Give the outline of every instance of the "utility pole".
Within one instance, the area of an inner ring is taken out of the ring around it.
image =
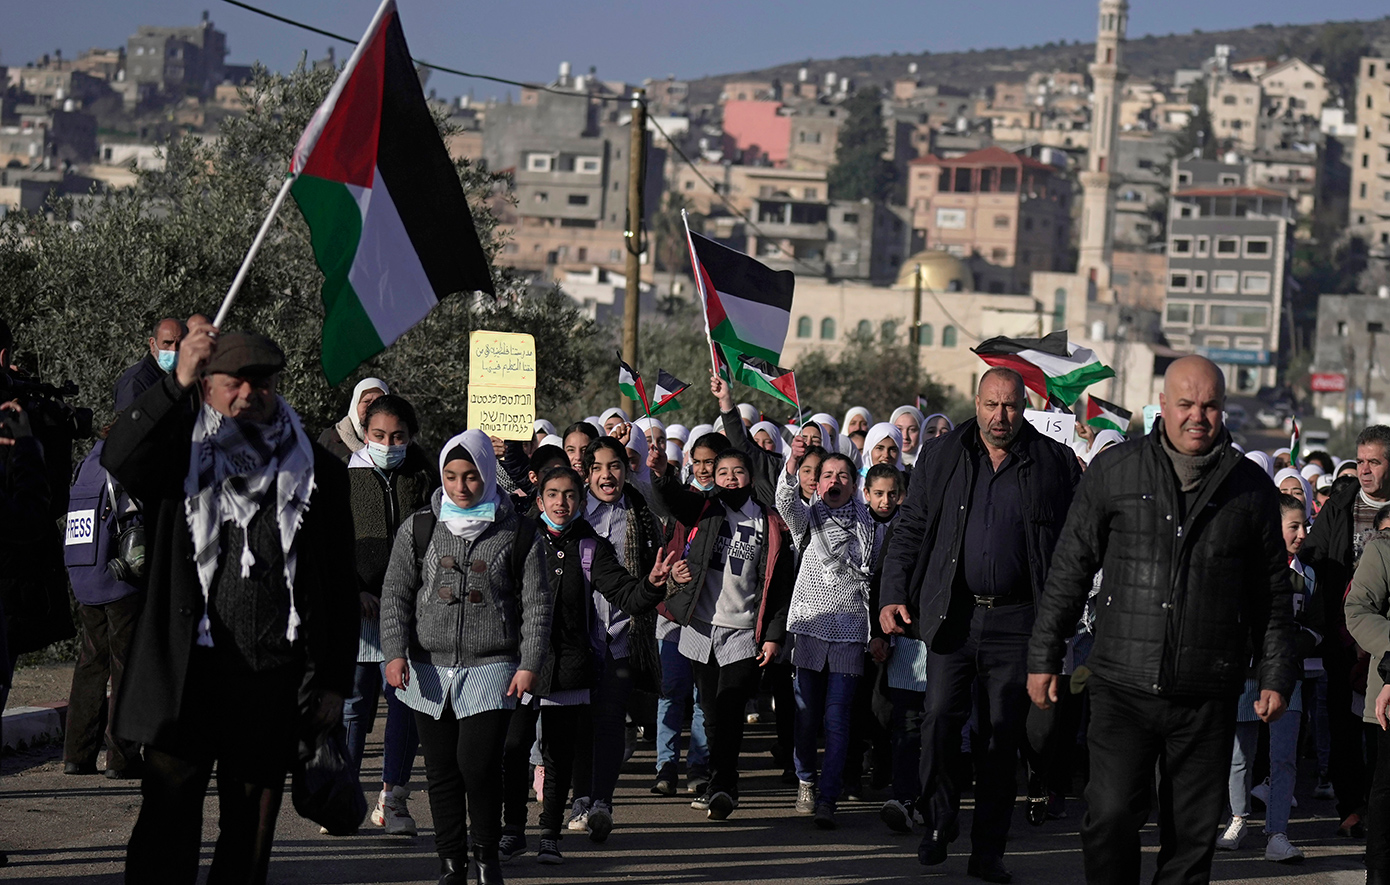
[[[1366,424],[1369,425],[1371,421],[1370,405],[1372,373],[1375,357],[1376,335],[1384,331],[1383,322],[1367,322],[1367,329],[1369,336],[1369,347],[1366,362],[1366,381],[1363,393],[1363,416]]]
[[[622,346],[624,360],[634,368],[638,366],[638,342],[640,291],[640,256],[645,244],[642,237],[644,200],[643,188],[645,167],[646,121],[645,89],[635,88],[632,97],[632,113],[628,162],[629,167],[627,221],[624,232],[626,247],[626,284]],[[621,405],[627,413],[635,418],[642,405],[623,395]]]
[[[921,322],[922,270],[920,263],[915,268],[914,281],[913,321],[911,331],[911,358],[913,389],[914,398],[920,386],[920,377],[919,373],[921,338],[920,334]]]

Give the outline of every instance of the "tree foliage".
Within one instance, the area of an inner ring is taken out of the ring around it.
[[[883,121],[881,99],[878,89],[865,87],[844,102],[847,117],[840,131],[835,164],[828,172],[828,187],[832,200],[885,200],[889,195],[896,177],[895,167],[883,157],[887,147],[887,136]]]
[[[336,72],[301,68],[286,76],[258,70],[243,91],[246,113],[225,121],[216,140],[188,136],[165,144],[165,169],[142,174],[136,188],[94,200],[76,223],[68,221],[73,206],[61,202],[43,215],[12,216],[0,229],[0,314],[14,327],[17,352],[48,381],[74,380],[82,387],[80,403],[96,410],[98,424],[111,419],[113,381],[123,369],[144,355],[151,325],[162,317],[215,313],[283,179],[296,140],[331,85]],[[230,329],[255,329],[277,340],[289,360],[280,390],[312,430],[326,426],[340,416],[357,377],[379,375],[418,406],[426,445],[436,444],[466,425],[467,333],[474,329],[529,332],[536,336],[539,362],[538,409],[554,409],[575,398],[600,347],[597,328],[557,289],[529,296],[525,281],[516,271],[494,265],[505,240],[486,201],[510,182],[480,165],[462,161],[456,165],[486,252],[493,261],[496,299],[460,295],[444,299],[431,315],[335,390],[326,383],[319,364],[322,321],[321,274],[314,263],[307,226],[296,209],[286,205],[275,221],[225,325]]]

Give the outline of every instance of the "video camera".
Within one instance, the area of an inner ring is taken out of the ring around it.
[[[58,386],[23,377],[7,371],[0,371],[0,402],[17,400],[29,418],[34,434],[42,439],[61,435],[70,442],[82,439],[91,439],[94,435],[92,410],[73,406],[64,400],[79,395],[79,388],[70,380]],[[11,426],[12,417],[0,412],[0,435],[13,436]]]

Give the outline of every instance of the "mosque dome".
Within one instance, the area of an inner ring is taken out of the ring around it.
[[[910,256],[902,264],[895,288],[913,289],[915,285],[915,275],[919,266],[924,290],[939,292],[973,292],[973,274],[966,262],[942,250],[928,249]]]

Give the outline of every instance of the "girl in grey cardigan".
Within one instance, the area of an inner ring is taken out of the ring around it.
[[[501,885],[499,857],[503,748],[511,712],[522,694],[531,689],[549,643],[552,603],[535,524],[516,513],[496,488],[497,462],[488,436],[471,429],[445,443],[438,460],[443,488],[434,493],[429,506],[401,524],[382,589],[381,637],[388,683],[400,690],[400,698],[414,710],[425,761],[443,885],[464,884],[467,876],[468,813],[471,809],[473,851],[482,884]],[[416,533],[430,532],[428,543],[417,542]]]

